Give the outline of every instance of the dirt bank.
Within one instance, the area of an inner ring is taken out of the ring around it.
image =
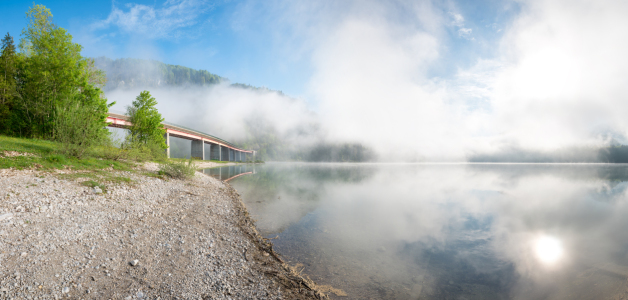
[[[0,173],[0,298],[29,299],[71,298],[76,299],[313,299],[320,298],[312,283],[299,277],[277,257],[268,243],[257,234],[236,191],[227,184],[199,173],[190,181],[168,180],[142,175],[138,172],[110,171],[114,175],[128,179],[126,183],[112,184],[103,192],[81,185],[81,176],[33,170],[17,170],[3,169]]]

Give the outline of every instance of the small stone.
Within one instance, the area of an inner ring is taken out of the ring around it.
[[[65,287],[62,289],[62,293],[67,294],[65,293],[69,293],[70,289],[69,287]]]
[[[27,256],[27,253],[26,252],[22,252],[21,255],[23,257]]]
[[[0,215],[0,221],[8,220],[12,218],[13,216],[13,214],[11,213],[7,213]]]
[[[270,256],[269,255],[269,253],[265,252],[262,254],[266,257]]]
[[[136,266],[139,262],[139,260],[134,260],[130,262],[131,267],[132,266]]]
[[[93,192],[96,194],[101,194],[102,192],[102,190],[97,186],[93,188]]]

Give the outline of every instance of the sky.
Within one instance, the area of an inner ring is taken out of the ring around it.
[[[394,152],[399,156],[438,160],[455,160],[479,154],[530,151],[558,151],[569,148],[606,146],[615,143],[628,144],[628,103],[624,97],[628,92],[628,2],[612,0],[532,0],[500,1],[372,0],[320,1],[278,0],[258,1],[155,0],[151,1],[47,1],[42,3],[51,9],[56,23],[67,29],[84,48],[84,56],[149,58],[211,72],[238,82],[279,90],[305,103],[305,107],[299,114],[292,108],[282,112],[282,101],[272,101],[273,117],[290,115],[290,121],[308,119],[310,111],[315,112],[329,140],[362,142],[382,154]],[[17,36],[25,24],[24,13],[32,1],[2,1],[0,5],[0,28]],[[244,106],[258,101],[245,95],[236,95]],[[233,95],[220,89],[218,94],[228,99]],[[237,116],[237,105],[230,108]]]
[[[306,1],[216,1],[194,0],[142,1],[61,1],[36,2],[51,8],[56,24],[67,29],[84,48],[83,55],[92,57],[105,56],[113,58],[149,58],[197,69],[203,69],[228,78],[233,81],[280,90],[297,97],[306,95],[308,82],[315,71],[311,59],[317,42],[332,30],[347,11],[354,10],[361,3],[348,1],[342,5],[329,1],[318,6]],[[431,71],[434,76],[450,76],[460,66],[469,66],[478,58],[492,55],[490,46],[518,9],[516,4],[489,0],[485,1],[436,3],[447,23],[443,33],[448,45],[443,50],[444,56]],[[2,13],[0,28],[18,38],[26,24],[25,14],[33,1],[1,1],[0,6]],[[409,15],[404,18],[414,18]]]

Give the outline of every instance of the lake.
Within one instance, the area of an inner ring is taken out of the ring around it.
[[[628,299],[628,165],[562,164],[337,164],[269,163],[264,165],[225,167],[212,175],[229,181],[239,192],[262,234],[273,239],[276,251],[318,283],[342,290],[348,297],[332,295],[332,299]]]

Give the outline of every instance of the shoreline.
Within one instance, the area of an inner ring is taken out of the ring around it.
[[[272,250],[272,244],[258,233],[238,193],[228,184],[198,172],[191,180],[166,180],[134,172],[109,170],[112,175],[127,178],[128,182],[111,184],[103,193],[79,184],[87,178],[81,178],[79,172],[60,170],[49,171],[2,169],[0,175],[0,293],[3,298],[142,299],[173,298],[196,299],[319,299],[325,297],[311,280],[301,277]],[[152,173],[155,166],[148,164],[139,171]],[[209,163],[218,166],[235,164]]]

